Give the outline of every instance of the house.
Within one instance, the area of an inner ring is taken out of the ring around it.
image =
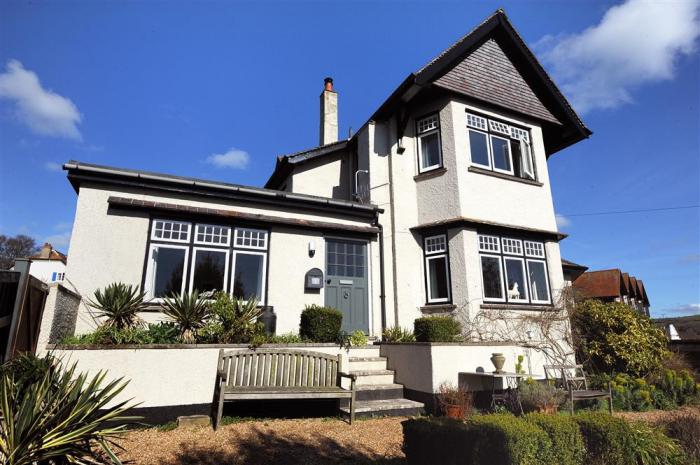
[[[29,274],[46,283],[62,282],[65,277],[67,262],[67,256],[58,251],[49,243],[45,243],[37,254],[28,257],[32,262]]]
[[[566,286],[571,286],[575,280],[585,272],[589,268],[587,267],[570,261],[565,259],[561,259],[564,281]]]
[[[484,372],[493,351],[506,353],[508,370],[514,371],[517,357],[527,352],[530,373],[543,373],[542,366],[554,361],[539,341],[560,340],[564,363],[573,360],[565,323],[546,339],[524,327],[512,332],[510,321],[532,322],[534,316],[555,314],[565,281],[558,243],[567,236],[557,230],[548,169],[549,158],[591,134],[503,13],[499,10],[420,69],[410,73],[349,139],[338,139],[339,95],[331,78],[325,79],[320,98],[319,146],[279,157],[264,188],[71,161],[62,166],[78,196],[67,270],[73,291],[84,297],[74,321],[60,323],[84,334],[98,323],[84,298],[115,281],[142,286],[152,306],[141,316],[149,322],[162,319],[157,303],[173,292],[222,290],[244,298],[254,297],[277,314],[277,333],[298,332],[301,310],[308,304],[328,305],[342,310],[344,332],[361,331],[376,338],[393,325],[412,329],[415,318],[427,315],[451,315],[468,325],[480,314],[488,312],[503,337],[473,340],[462,345],[386,345],[366,349],[353,363],[366,363],[376,368],[358,370],[380,389],[389,388],[421,402],[429,402],[443,380],[457,381],[459,372]],[[215,368],[217,350],[203,347],[200,351],[171,348],[158,355],[159,362],[174,369],[198,388],[168,390],[167,405],[190,404],[206,409],[211,398],[210,370]],[[162,386],[156,367],[144,365],[154,356],[124,351],[71,352],[89,367],[115,366],[115,373],[133,379],[130,389],[150,408],[167,402],[156,386]]]
[[[583,273],[573,281],[573,287],[582,297],[598,299],[607,302],[615,301],[625,303],[644,315],[649,316],[650,303],[643,282],[618,269],[610,269],[608,270],[588,271]]]
[[[654,319],[653,322],[663,329],[668,339],[669,349],[675,352],[682,354],[696,372],[700,372],[700,315],[684,316],[685,317],[664,318]]]
[[[501,9],[430,62],[406,78],[351,139],[338,140],[338,97],[331,79],[326,79],[321,97],[320,144],[316,148],[280,157],[264,189],[71,161],[63,165],[78,196],[67,270],[76,289],[84,297],[115,280],[141,285],[154,302],[175,291],[222,289],[245,297],[254,296],[278,314],[278,332],[295,331],[304,304],[328,304],[344,312],[344,330],[379,335],[383,328],[395,325],[410,327],[415,318],[426,314],[467,312],[486,307],[530,312],[551,309],[564,283],[558,242],[566,236],[557,231],[547,166],[549,157],[591,134],[512,26]],[[324,274],[320,289],[305,286],[305,275],[316,268]],[[85,318],[78,331],[88,330],[93,318]]]

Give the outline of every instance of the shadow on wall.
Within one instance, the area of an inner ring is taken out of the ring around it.
[[[292,438],[255,427],[250,436],[235,439],[235,449],[227,448],[214,449],[210,446],[204,446],[193,441],[181,444],[174,461],[170,459],[161,463],[165,465],[273,465],[312,464],[351,464],[356,465],[373,464],[396,465],[407,463],[404,458],[387,458],[367,450],[341,443],[318,434],[302,438]]]

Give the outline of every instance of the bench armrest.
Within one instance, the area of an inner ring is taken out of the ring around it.
[[[227,382],[227,372],[223,370],[220,368],[217,369],[217,374],[220,380],[221,381],[225,383]]]
[[[338,372],[337,374],[339,378],[346,377],[344,378],[349,378],[351,381],[351,385],[350,390],[355,390],[355,386],[357,377],[355,374],[351,374],[343,372]]]

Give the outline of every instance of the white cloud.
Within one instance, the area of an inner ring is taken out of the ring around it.
[[[41,135],[63,137],[78,140],[82,139],[77,126],[81,121],[82,117],[74,103],[69,99],[42,87],[41,83],[37,75],[33,72],[24,68],[18,60],[10,60],[7,64],[5,73],[0,73],[0,97],[14,101],[17,118],[24,123],[34,132]]]
[[[245,169],[249,163],[250,155],[245,151],[234,148],[232,148],[222,154],[212,154],[206,158],[206,162],[214,165],[220,168]]]
[[[568,218],[562,215],[556,213],[555,217],[557,228],[561,230],[562,229],[567,227],[571,225],[573,223]]]
[[[700,22],[698,18],[698,8],[700,0],[664,1],[629,0],[623,4],[611,7],[605,14],[599,24],[592,26],[577,34],[544,37],[533,46],[543,62],[548,66],[577,111],[584,113],[591,110],[613,108],[633,101],[632,91],[644,84],[673,79],[678,58],[695,52],[697,38],[700,33]]]
[[[700,303],[692,303],[688,304],[679,305],[674,307],[668,308],[655,312],[655,314],[665,316],[672,316],[693,315],[700,314]]]
[[[60,163],[54,162],[47,162],[44,164],[44,168],[48,171],[55,172],[61,172],[62,170],[62,166]]]

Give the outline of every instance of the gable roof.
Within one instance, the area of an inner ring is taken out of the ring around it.
[[[55,250],[51,244],[47,242],[43,246],[38,253],[27,258],[35,261],[44,260],[50,261],[48,260],[60,261],[66,264],[67,262],[67,256],[59,251]]]
[[[515,29],[503,10],[499,9],[473,30],[461,38],[416,72],[410,74],[374,114],[371,119],[384,119],[400,105],[405,104],[424,88],[435,86],[482,101],[510,112],[514,111],[542,121],[547,154],[550,155],[589,136],[592,132],[588,129]],[[504,78],[497,86],[481,81],[495,71],[488,66],[493,66],[503,71]],[[535,96],[541,106],[524,97],[530,93]],[[507,85],[521,80],[526,84],[511,88]]]
[[[598,298],[617,297],[621,295],[622,277],[622,272],[618,269],[612,269],[610,270],[602,270],[583,273],[579,278],[574,281],[573,286],[581,292],[585,296],[591,298]]]
[[[347,139],[305,150],[291,154],[278,156],[274,170],[264,187],[268,189],[276,189],[280,187],[284,181],[289,175],[293,171],[294,165],[302,164],[310,160],[342,151],[348,148],[351,140]]]

